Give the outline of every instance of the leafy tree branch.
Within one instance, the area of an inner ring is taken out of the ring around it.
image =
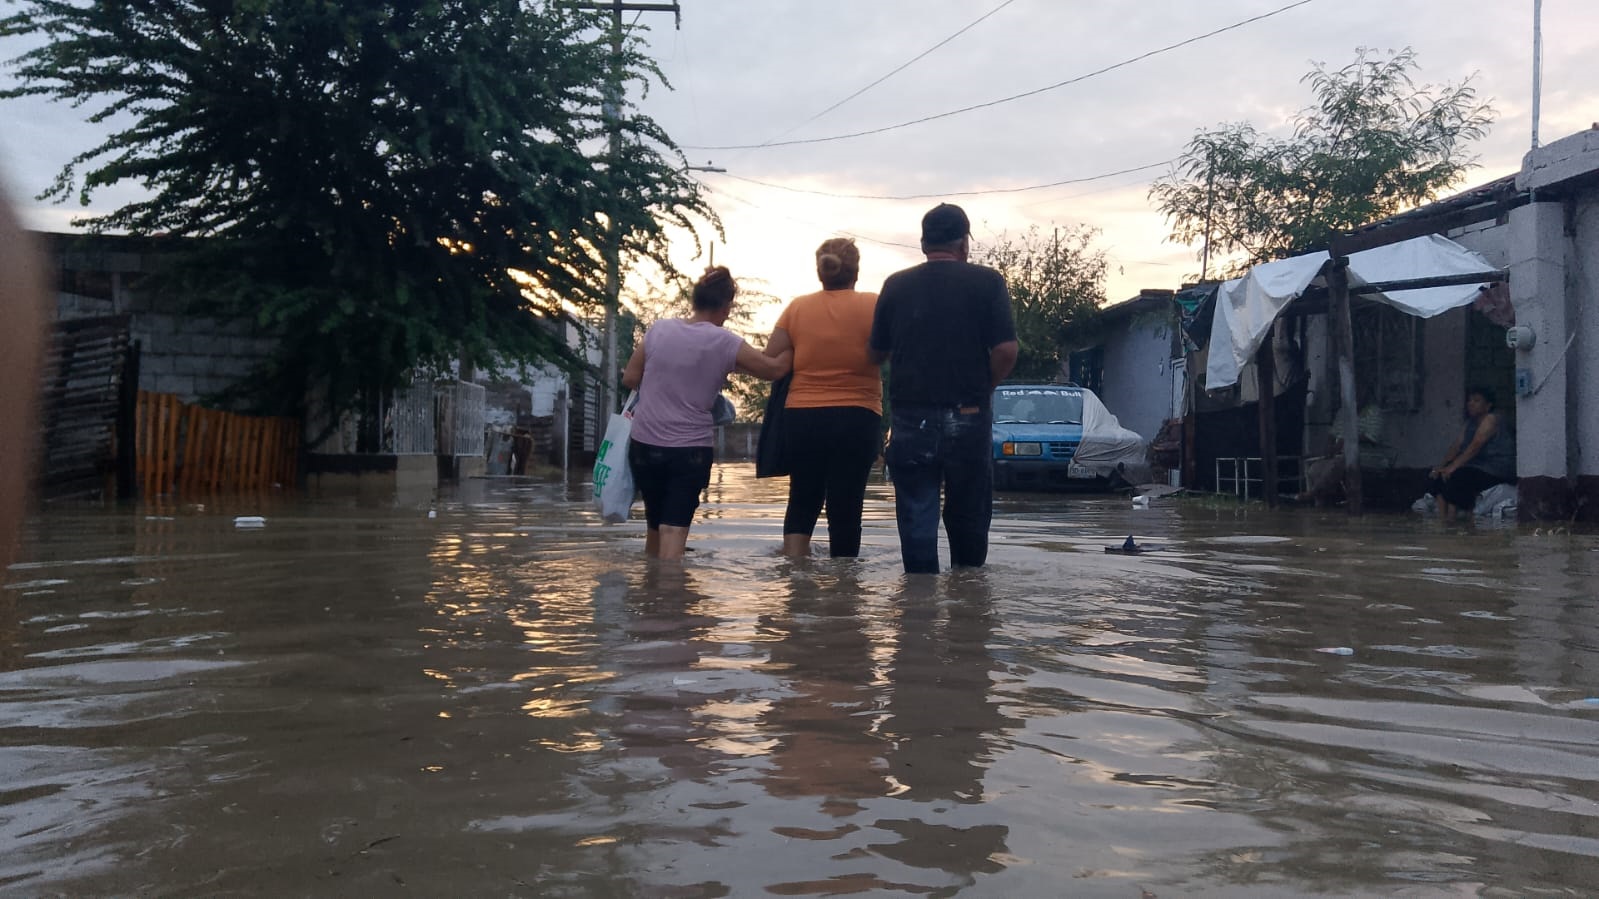
[[[1469,81],[1438,86],[1416,84],[1413,75],[1418,66],[1413,50],[1382,53],[1361,48],[1352,63],[1334,70],[1319,63],[1301,80],[1310,86],[1315,102],[1294,118],[1291,138],[1279,139],[1263,135],[1248,123],[1231,123],[1197,133],[1168,176],[1154,183],[1149,195],[1169,221],[1171,241],[1200,246],[1199,254],[1232,259],[1235,269],[1300,253],[1325,243],[1335,233],[1353,229],[1423,203],[1460,181],[1475,163],[1468,146],[1486,133],[1494,115],[1490,104],[1479,100]]]

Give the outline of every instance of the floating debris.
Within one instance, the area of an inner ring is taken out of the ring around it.
[[[1135,555],[1160,549],[1161,547],[1144,544],[1138,544],[1133,536],[1129,535],[1121,546],[1111,546],[1105,547],[1105,553]]]

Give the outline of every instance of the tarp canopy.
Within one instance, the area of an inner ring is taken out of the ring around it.
[[[1215,389],[1236,383],[1242,369],[1258,349],[1279,313],[1314,284],[1325,284],[1321,272],[1330,257],[1326,250],[1257,265],[1243,278],[1225,282],[1219,287],[1212,325],[1206,374],[1206,389]],[[1480,255],[1440,235],[1427,235],[1349,255],[1348,278],[1351,287],[1396,281],[1448,276],[1493,273],[1498,270]],[[1424,319],[1471,303],[1480,292],[1478,283],[1425,287],[1364,295]]]

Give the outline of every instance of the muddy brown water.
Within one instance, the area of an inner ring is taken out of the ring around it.
[[[750,466],[720,466],[680,572],[641,559],[642,524],[599,526],[578,484],[473,482],[447,494],[389,501],[236,500],[117,511],[54,509],[31,522],[24,554],[0,589],[0,894],[23,896],[1031,896],[1592,895],[1599,883],[1599,540],[1532,529],[1467,530],[1414,520],[1162,500],[1138,510],[1123,496],[1001,495],[987,569],[908,579],[900,574],[889,487],[873,484],[862,560],[791,562],[778,557],[783,482],[754,481]],[[1137,557],[1105,554],[1130,533],[1158,550]],[[235,515],[264,515],[265,527],[236,528]]]

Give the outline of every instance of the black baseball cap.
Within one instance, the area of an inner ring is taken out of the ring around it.
[[[927,212],[923,217],[921,239],[923,243],[935,245],[951,243],[969,235],[970,231],[969,219],[962,208],[952,204],[942,203]]]

